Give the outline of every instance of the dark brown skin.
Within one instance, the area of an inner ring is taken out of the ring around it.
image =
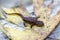
[[[38,21],[36,20],[40,17],[25,17],[21,14],[19,14],[15,13],[16,16],[17,15],[21,16],[24,21],[32,25],[31,27],[31,29],[33,25],[38,25],[36,26],[40,27],[44,26],[44,24],[42,21]],[[14,14],[8,14],[10,15],[14,15]]]
[[[37,21],[38,17],[25,17],[21,15],[20,15],[24,21],[31,24],[32,25],[36,25],[40,27],[44,26],[44,23],[41,21]]]
[[[44,24],[42,21],[38,21],[36,20],[40,17],[25,17],[21,14],[17,13],[12,13],[14,14],[7,14],[10,15],[17,15],[21,16],[24,21],[32,25],[31,27],[31,29],[33,25],[38,25],[36,26],[40,27],[44,26]],[[5,13],[6,13],[6,12],[5,11]]]

